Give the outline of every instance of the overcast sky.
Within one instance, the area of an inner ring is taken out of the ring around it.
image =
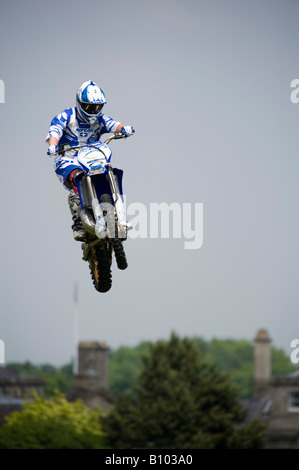
[[[123,345],[134,346],[144,340],[167,339],[173,330],[181,336],[252,341],[260,328],[267,329],[274,345],[290,354],[291,339],[299,338],[298,302],[298,205],[299,105],[291,102],[291,81],[299,77],[298,57],[299,49],[299,2],[295,0],[216,0],[85,1],[0,0],[0,79],[5,83],[5,103],[0,103],[1,201],[1,288],[0,338],[5,342],[5,362],[29,360],[36,364],[51,363],[58,366],[70,362],[73,353],[75,304],[73,299],[74,285],[78,283],[79,340],[104,341],[113,349]],[[149,209],[151,203],[189,203],[194,211],[197,204],[203,204],[203,245],[197,249],[185,249],[184,238],[129,238],[125,243],[129,268],[120,272],[113,262],[113,287],[107,294],[100,294],[93,287],[87,263],[82,260],[80,243],[73,240],[67,194],[55,175],[45,140],[51,119],[65,108],[74,106],[76,90],[90,78],[104,89],[107,100],[104,110],[110,116],[136,129],[135,135],[124,141],[112,142],[112,164],[124,170],[124,188],[128,204],[139,203]]]

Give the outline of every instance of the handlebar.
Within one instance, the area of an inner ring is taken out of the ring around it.
[[[77,150],[88,146],[89,147],[93,147],[99,149],[98,147],[92,144],[84,143],[86,144],[76,146],[64,145],[60,147],[58,153],[53,155],[56,156],[62,154],[61,152],[63,152],[71,150]],[[121,133],[117,133],[112,135],[102,143],[106,143],[108,145],[110,141],[120,139],[129,137]]]
[[[111,140],[115,140],[120,139],[128,137],[121,133],[117,133],[112,135],[107,139],[105,139],[107,140],[103,142],[106,143],[108,146],[108,144]]]

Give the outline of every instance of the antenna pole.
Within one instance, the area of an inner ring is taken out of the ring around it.
[[[73,296],[74,304],[74,308],[73,329],[73,373],[75,376],[78,372],[78,360],[77,355],[78,357],[77,349],[79,338],[79,319],[78,298],[78,282],[75,282],[74,287],[74,298]]]

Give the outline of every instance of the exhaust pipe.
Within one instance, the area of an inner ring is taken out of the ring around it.
[[[86,209],[82,209],[84,210],[81,210],[80,215],[82,224],[85,230],[93,235],[95,235],[95,225],[96,227],[95,221],[93,215],[90,211],[86,211]]]

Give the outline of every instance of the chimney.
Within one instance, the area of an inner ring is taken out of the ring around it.
[[[255,340],[254,359],[254,398],[259,398],[266,395],[267,393],[271,377],[271,340],[266,329],[260,329],[257,333]]]
[[[105,343],[91,342],[80,342],[78,349],[78,373],[74,378],[74,384],[75,388],[79,388],[87,390],[104,389],[108,390],[108,357],[109,349]]]

